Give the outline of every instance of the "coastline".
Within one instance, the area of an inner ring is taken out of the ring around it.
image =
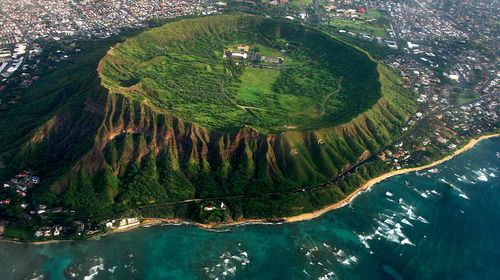
[[[428,169],[445,162],[469,150],[481,141],[491,138],[500,137],[500,133],[493,133],[470,139],[465,145],[451,154],[444,157],[431,163],[421,166],[396,170],[386,173],[371,179],[358,188],[353,192],[343,199],[333,204],[312,212],[281,218],[279,223],[292,223],[314,219],[333,210],[344,207],[354,200],[357,196],[370,189],[374,185],[383,181],[391,177],[417,171]],[[203,229],[212,229],[235,226],[272,223],[267,219],[248,219],[225,223],[201,224],[203,223],[190,222],[178,219],[148,218],[144,220],[146,222],[145,226],[164,224],[181,225],[193,225]]]
[[[119,228],[88,238],[94,239],[112,234],[128,232],[140,228],[144,228],[161,225],[185,225],[194,226],[206,230],[214,230],[227,227],[248,225],[265,224],[270,224],[293,223],[315,219],[326,213],[343,207],[349,204],[358,196],[364,192],[369,190],[372,186],[385,180],[391,177],[417,171],[428,169],[448,161],[472,148],[481,141],[491,138],[500,137],[500,133],[495,133],[484,135],[470,140],[462,147],[451,154],[444,157],[431,163],[421,166],[391,171],[369,180],[359,187],[353,192],[343,199],[337,202],[312,212],[277,219],[277,223],[267,218],[251,219],[246,219],[237,221],[222,223],[214,223],[206,224],[188,221],[178,218],[146,218],[142,220],[140,224],[125,228]],[[0,242],[7,242],[19,244],[44,245],[54,243],[76,241],[72,239],[60,240],[56,240],[34,241],[30,242],[12,239],[4,239],[0,238]]]
[[[496,137],[500,137],[500,133],[486,135],[471,139],[466,145],[443,158],[428,164],[422,166],[402,169],[393,171],[371,179],[357,189],[345,198],[340,201],[321,209],[311,212],[285,218],[285,222],[290,223],[314,219],[328,212],[345,206],[354,200],[360,194],[370,189],[373,185],[381,182],[391,177],[408,173],[427,169],[443,163],[450,160],[456,156],[461,154],[471,149],[478,143],[483,140]]]

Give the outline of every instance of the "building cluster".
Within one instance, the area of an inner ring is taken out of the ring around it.
[[[40,177],[34,175],[29,171],[22,171],[14,177],[7,181],[3,183],[3,192],[2,192],[4,199],[0,201],[0,205],[10,205],[12,201],[10,196],[13,194],[12,190],[16,192],[16,196],[23,198],[23,202],[25,202],[24,199],[27,195],[27,192],[34,188],[34,187],[40,183]],[[21,206],[23,209],[27,208],[28,204],[22,202]],[[10,191],[10,195],[9,194],[8,191]]]
[[[212,2],[208,0],[170,1],[162,0],[158,1],[146,0],[133,1],[129,0],[112,0],[108,1],[92,0],[75,1],[71,0],[18,0],[0,0],[0,60],[0,93],[10,87],[17,87],[26,88],[39,78],[40,54],[47,49],[44,42],[58,42],[61,48],[55,53],[50,53],[44,62],[52,63],[67,60],[70,53],[78,52],[77,41],[81,40],[106,38],[125,29],[144,26],[147,22],[191,15],[206,15],[218,13],[225,7],[225,2]],[[0,95],[0,110],[5,109],[17,102],[17,97],[6,97]]]
[[[387,11],[394,26],[398,30],[399,36],[411,41],[421,41],[429,39],[443,38],[452,39],[456,38],[463,39],[468,39],[468,34],[457,27],[455,20],[448,16],[445,10],[437,8],[433,0],[409,1],[394,1],[378,0],[376,5],[379,9]]]
[[[388,21],[384,19],[370,1],[357,1],[331,0],[321,7],[320,12],[322,22],[337,28],[340,34],[347,34],[354,37],[358,37],[362,39],[379,43],[395,50],[399,49],[397,42],[395,41],[396,37],[394,29]],[[369,26],[376,27],[376,33]]]
[[[418,95],[416,100],[423,111],[435,111],[450,106],[451,102],[451,92],[442,82],[442,78],[438,77],[433,69],[420,60],[416,60],[407,56],[394,55],[387,58],[385,62],[396,70],[403,78],[403,87]]]
[[[413,65],[418,64],[422,66],[412,70],[421,73],[427,68],[439,74],[441,82],[454,83],[462,87],[473,88],[477,92],[490,94],[498,91],[500,79],[499,64],[494,50],[499,47],[497,25],[500,16],[497,12],[500,7],[500,3],[483,0],[475,1],[460,1],[456,0],[444,1],[425,0],[421,1],[405,1],[383,0],[367,1],[333,0],[324,6],[326,17],[322,20],[328,22],[332,18],[338,18],[355,21],[365,13],[374,10],[378,10],[385,14],[389,22],[386,30],[390,38],[381,38],[367,32],[362,33],[340,29],[339,32],[363,39],[377,42],[395,50],[403,50],[406,55],[405,59],[410,58],[416,61]],[[424,83],[427,77],[421,77]]]
[[[106,229],[111,230],[116,229],[120,230],[137,226],[141,223],[140,222],[138,218],[132,217],[134,218],[130,218],[114,219],[106,221],[105,224]]]
[[[206,211],[211,212],[209,211],[221,210],[225,210],[226,208],[226,206],[224,202],[221,202],[220,205],[220,207],[214,206],[214,204],[208,204],[203,207],[203,210]]]
[[[433,1],[429,0],[419,1],[391,1],[381,0],[375,2],[378,9],[384,10],[389,14],[389,19],[403,50],[415,59],[419,60],[437,71],[442,71],[443,76],[449,80],[467,86],[474,86],[484,93],[492,93],[498,90],[499,65],[495,53],[491,50],[498,48],[498,33],[496,36],[499,4],[484,0],[474,1]]]
[[[44,204],[36,204],[30,197],[34,189],[39,185],[41,178],[37,176],[31,171],[22,171],[3,183],[3,187],[0,191],[0,211],[5,213],[4,211],[12,213],[19,213],[25,221],[38,220],[47,220],[48,217],[65,213],[74,213],[74,211],[69,211],[65,210],[61,207],[50,207]],[[43,223],[46,224],[33,232],[35,238],[43,238],[62,237],[63,233],[67,234],[72,231],[72,228],[67,226],[53,225],[48,225],[51,223]],[[7,222],[0,219],[0,225],[4,226]]]
[[[8,78],[17,72],[22,72],[27,70],[29,66],[26,63],[27,59],[41,53],[41,50],[38,44],[33,44],[28,51],[28,43],[17,43],[9,46],[0,47],[0,82],[1,80],[0,87],[8,80]],[[0,92],[4,89],[0,88]]]
[[[252,67],[266,68],[277,69],[284,63],[285,59],[281,57],[265,56],[258,52],[250,49],[250,45],[239,45],[234,48],[224,50],[223,58],[241,61],[242,65]],[[283,48],[280,52],[284,54],[287,52]],[[237,66],[240,62],[236,62]]]
[[[497,94],[487,96],[464,105],[450,107],[446,109],[424,116],[419,112],[417,118],[422,118],[420,125],[414,129],[390,148],[378,154],[379,158],[385,161],[395,169],[405,168],[430,162],[443,155],[451,153],[459,147],[463,146],[468,139],[475,136],[496,131],[500,128],[500,96]]]
[[[123,29],[141,25],[150,20],[171,18],[189,15],[205,15],[217,13],[220,5],[204,0],[161,0],[157,1],[149,0],[111,0],[107,1],[93,0],[83,0],[79,1],[69,0],[0,0],[0,24],[2,28],[0,32],[0,44],[14,44],[22,42],[29,42],[41,38],[50,38],[56,40],[68,36],[91,37],[106,37]]]

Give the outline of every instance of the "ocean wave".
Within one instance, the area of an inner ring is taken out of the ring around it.
[[[347,258],[340,262],[343,265],[347,266],[351,266],[353,264],[357,264],[358,260],[355,256],[349,256],[351,257]]]
[[[429,223],[426,219],[421,216],[418,216],[413,210],[413,206],[407,204],[403,199],[399,199],[400,206],[405,212],[395,212],[391,214],[385,213],[379,214],[379,219],[374,219],[377,225],[373,233],[365,234],[366,235],[358,234],[357,236],[361,243],[368,249],[370,249],[370,241],[377,237],[377,240],[385,240],[403,245],[408,245],[415,246],[415,244],[407,237],[403,231],[404,226],[415,227],[410,221],[411,220],[419,221],[423,223]]]
[[[401,222],[408,225],[413,227],[413,224],[412,224],[405,218],[401,220]]]
[[[475,178],[479,181],[486,182],[488,181],[488,177],[486,173],[487,172],[486,169],[481,169],[473,172],[475,173],[477,177]]]
[[[472,182],[468,179],[466,175],[462,175],[456,174],[454,175],[456,176],[458,181],[466,183],[474,183]]]
[[[94,277],[98,275],[99,271],[104,271],[104,264],[99,264],[94,266],[89,269],[89,275],[85,276],[84,275],[84,280],[90,280],[94,279]]]
[[[335,273],[332,271],[329,272],[319,277],[318,280],[330,280],[334,279]]]
[[[460,193],[459,196],[465,199],[470,200],[470,199],[466,194],[462,193]]]
[[[460,197],[461,197],[468,200],[470,199],[465,193],[465,192],[454,184],[442,178],[441,177],[440,181],[446,184],[458,192]]]
[[[417,218],[416,214],[413,211],[411,207],[407,210],[406,214],[408,218],[412,220],[416,220]]]
[[[409,245],[416,246],[415,244],[411,242],[408,238],[406,238],[402,240],[401,243],[403,245]]]
[[[418,216],[417,219],[419,221],[426,224],[429,224],[428,220],[427,220],[421,216]]]
[[[345,256],[345,254],[343,250],[341,249],[340,249],[332,254],[336,255],[335,256],[341,257]]]
[[[434,195],[441,195],[435,190],[425,190],[421,191],[415,188],[412,188],[413,192],[414,191],[422,197],[427,199]]]
[[[243,269],[250,263],[250,260],[247,252],[243,251],[239,251],[235,253],[227,252],[222,253],[219,257],[219,262],[211,267],[204,267],[205,272],[209,279],[224,279],[227,277],[235,277],[238,268]]]

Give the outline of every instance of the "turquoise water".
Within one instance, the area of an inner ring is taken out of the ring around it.
[[[107,236],[97,240],[51,244],[40,246],[0,243],[0,279],[64,279],[73,277],[77,279],[499,279],[500,269],[500,138],[483,141],[470,151],[432,170],[396,176],[376,185],[368,192],[361,195],[349,206],[329,213],[315,220],[285,225],[258,225],[235,227],[229,232],[215,233],[188,226],[160,226]]]

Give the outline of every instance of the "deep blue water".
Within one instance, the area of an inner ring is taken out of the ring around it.
[[[107,236],[97,240],[52,244],[40,246],[0,243],[0,279],[64,279],[72,272],[76,279],[452,279],[500,279],[500,138],[483,141],[473,149],[431,170],[394,177],[372,187],[371,191],[362,194],[349,206],[329,213],[315,220],[285,225],[257,225],[236,227],[225,233],[208,232],[191,226],[160,226]]]

